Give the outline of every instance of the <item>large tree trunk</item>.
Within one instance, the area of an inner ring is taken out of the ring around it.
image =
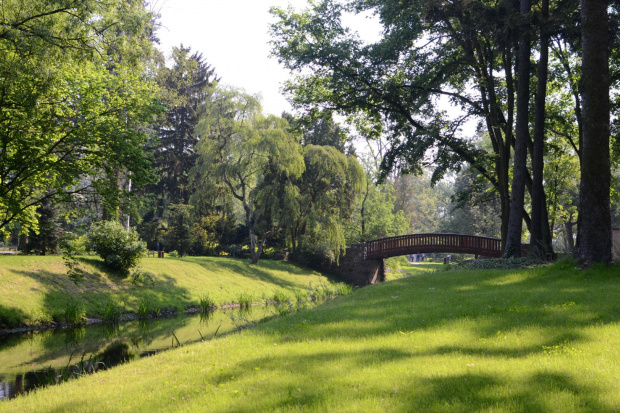
[[[530,255],[536,258],[544,258],[547,252],[551,252],[548,245],[545,245],[543,235],[543,219],[545,216],[544,211],[546,207],[543,183],[544,144],[545,136],[544,128],[545,124],[545,114],[546,94],[548,71],[548,60],[549,38],[545,25],[548,19],[549,9],[549,0],[542,0],[542,14],[543,20],[540,29],[540,56],[538,70],[538,82],[535,103],[535,116],[534,137],[532,159],[532,168],[531,223]]]
[[[574,251],[575,245],[573,237],[573,226],[577,224],[576,223],[572,221],[572,216],[570,216],[568,222],[564,223],[565,240],[566,244],[566,249],[569,254],[572,254]]]
[[[257,264],[259,259],[260,253],[257,249],[256,236],[253,228],[249,228],[250,246],[250,252],[251,264]]]
[[[512,144],[514,139],[513,135],[514,115],[514,105],[515,99],[513,73],[512,75],[513,65],[513,61],[511,48],[507,47],[504,54],[504,69],[506,77],[507,101],[507,119],[505,131],[504,130],[505,139],[503,147],[501,147],[499,156],[500,168],[498,172],[500,186],[501,212],[502,219],[501,222],[501,232],[502,250],[505,251],[506,244],[508,233],[508,224],[510,213],[510,189],[509,178],[511,151]]]
[[[588,266],[594,263],[607,263],[611,261],[612,234],[611,229],[610,196],[610,158],[609,141],[610,129],[609,120],[610,112],[609,89],[608,38],[607,2],[603,0],[581,0],[582,45],[583,49],[581,87],[583,107],[583,135],[580,191],[579,198],[578,239],[577,258],[581,265]]]
[[[530,56],[531,48],[530,43],[529,24],[524,24],[521,28],[521,32],[519,41],[518,68],[517,103],[515,149],[512,192],[506,246],[504,253],[505,257],[521,256],[521,236],[523,221],[523,213],[525,189],[525,183],[527,171],[527,144],[529,140],[529,84]],[[531,0],[520,0],[520,10],[522,15],[527,15],[531,9]]]

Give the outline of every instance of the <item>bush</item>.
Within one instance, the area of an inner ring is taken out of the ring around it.
[[[87,236],[86,246],[87,250],[96,252],[104,261],[107,267],[125,277],[129,276],[131,268],[138,265],[140,258],[146,253],[146,243],[140,240],[138,235],[134,229],[126,230],[120,223],[113,221],[106,221],[95,224]]]

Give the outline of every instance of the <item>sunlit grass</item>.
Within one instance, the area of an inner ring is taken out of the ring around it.
[[[88,317],[101,316],[101,309],[112,303],[123,313],[151,313],[174,309],[180,312],[189,306],[199,306],[201,297],[208,294],[213,303],[218,306],[237,303],[241,295],[246,294],[272,296],[277,293],[291,295],[294,289],[306,289],[309,284],[330,283],[328,279],[315,271],[303,269],[289,263],[263,260],[257,265],[250,265],[248,260],[212,257],[198,257],[169,259],[143,258],[139,276],[122,279],[107,274],[96,257],[84,257],[79,264],[85,269],[84,279],[76,284],[66,274],[66,268],[59,256],[0,256],[0,327],[15,327],[25,322],[30,324],[64,321],[64,309],[71,300],[79,302],[85,310]]]
[[[441,271],[413,276],[356,290],[353,294],[327,302],[314,309],[299,312],[217,340],[187,346],[56,387],[46,389],[1,405],[5,411],[291,411],[396,412],[415,411],[572,412],[576,411],[613,412],[620,410],[620,282],[619,266],[584,271],[553,266],[535,269],[479,271]]]

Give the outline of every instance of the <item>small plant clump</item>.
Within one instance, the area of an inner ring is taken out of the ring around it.
[[[307,294],[303,291],[296,288],[294,288],[293,291],[296,300],[298,304],[303,302],[306,301],[307,297]]]
[[[204,293],[200,298],[199,301],[199,305],[201,313],[207,313],[213,310],[216,306],[216,304],[214,300],[210,297],[208,293]]]
[[[240,308],[243,309],[247,310],[248,309],[252,306],[253,302],[253,297],[251,294],[245,293],[241,293],[239,296],[238,300]]]
[[[151,313],[152,309],[147,300],[140,300],[138,303],[137,314],[139,319],[145,319],[149,317]]]
[[[130,279],[131,277],[131,283],[135,285],[142,284],[142,285],[153,284],[155,283],[155,278],[153,274],[149,272],[140,270],[137,270],[132,273],[131,274]]]
[[[284,293],[280,291],[276,291],[272,297],[272,301],[276,304],[281,304],[289,301],[289,297]]]
[[[101,311],[102,321],[105,323],[113,324],[119,322],[121,318],[122,313],[121,308],[109,300]]]
[[[135,229],[126,229],[119,223],[115,221],[104,221],[93,225],[87,236],[86,247],[88,251],[94,251],[103,259],[106,266],[112,270],[117,272],[123,277],[129,276],[131,269],[138,265],[139,261],[146,251],[146,243],[140,240],[138,235]]]
[[[64,319],[68,326],[76,326],[82,324],[86,315],[86,312],[84,306],[81,301],[75,300],[71,300],[65,305],[64,315]]]

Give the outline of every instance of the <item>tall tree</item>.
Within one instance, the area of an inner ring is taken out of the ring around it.
[[[304,170],[304,165],[301,147],[294,137],[287,131],[287,123],[283,119],[272,116],[263,117],[257,98],[235,90],[218,89],[211,97],[205,106],[197,130],[202,138],[198,146],[199,155],[195,171],[197,183],[202,190],[212,191],[217,195],[234,199],[242,210],[243,221],[249,232],[251,263],[256,264],[269,237],[284,227],[284,218],[279,214],[285,206],[279,202],[295,199],[291,195],[292,185],[287,185],[280,199],[276,195],[280,193],[279,183],[283,180],[288,181],[300,176]],[[271,180],[264,179],[266,174],[271,174]]]
[[[333,146],[343,153],[345,152],[345,144],[351,141],[347,135],[347,130],[333,120],[332,112],[326,111],[318,111],[314,110],[304,117],[296,118],[287,113],[283,113],[283,118],[287,120],[294,131],[301,133],[302,137],[301,142],[302,146],[312,145],[327,146]]]
[[[610,103],[609,92],[610,86],[608,52],[608,27],[607,2],[603,0],[581,0],[582,49],[583,53],[582,65],[581,90],[583,106],[583,143],[581,149],[581,177],[579,201],[578,249],[577,258],[582,265],[588,266],[594,263],[607,263],[611,261],[611,244],[610,179],[611,181],[609,140],[610,132]]]
[[[300,13],[275,9],[280,21],[273,26],[274,52],[289,69],[301,72],[287,85],[296,106],[310,110],[317,105],[348,116],[359,130],[371,135],[382,134],[389,139],[390,147],[382,163],[382,170],[420,171],[424,165],[434,165],[433,181],[437,181],[449,170],[456,170],[469,163],[496,188],[501,198],[502,238],[506,237],[510,204],[509,179],[511,152],[513,141],[515,84],[513,77],[515,24],[513,3],[503,2],[492,5],[482,2],[405,2],[394,0],[370,1],[352,0],[345,6],[329,0],[313,3],[312,9]],[[379,17],[384,28],[384,37],[374,44],[365,44],[341,24],[341,14],[351,10],[372,10]],[[461,129],[464,122],[476,117],[488,131],[493,144],[491,154],[477,148]],[[438,100],[448,101],[460,110],[443,111]]]
[[[37,229],[36,207],[48,198],[70,195],[90,190],[103,194],[115,204],[121,190],[114,180],[119,176],[131,176],[135,184],[145,183],[151,175],[149,162],[145,155],[144,147],[149,138],[148,126],[157,110],[156,86],[149,76],[148,63],[153,51],[152,34],[155,16],[147,10],[141,0],[99,2],[95,1],[53,0],[43,2],[31,0],[5,0],[0,5],[0,229],[19,219],[23,228]]]
[[[546,106],[549,51],[549,36],[547,28],[549,13],[549,0],[542,0],[541,4],[540,45],[540,56],[538,64],[537,87],[535,101],[534,139],[532,154],[532,166],[531,237],[530,241],[531,249],[530,254],[538,258],[543,258],[547,253],[551,252],[549,243],[552,242],[550,238],[544,243],[543,236],[543,219],[548,219],[545,213],[547,211],[545,194],[543,185],[545,128]]]
[[[504,257],[521,256],[521,244],[525,190],[525,185],[527,170],[527,145],[530,140],[529,127],[530,56],[531,52],[530,31],[528,16],[531,10],[531,0],[520,0],[520,11],[524,21],[521,25],[520,30],[518,54],[518,67],[517,108],[514,161],[510,212],[507,231],[506,244],[504,251]]]
[[[294,181],[297,190],[297,194],[289,214],[288,230],[294,255],[311,247],[316,251],[321,248],[324,255],[328,255],[330,259],[338,260],[341,252],[346,246],[346,227],[353,213],[358,200],[358,196],[364,183],[364,171],[355,157],[345,155],[332,146],[326,145],[310,145],[303,147],[303,152],[305,168],[304,173]]]
[[[195,132],[195,128],[198,123],[200,106],[204,104],[218,79],[215,74],[215,70],[206,62],[200,53],[191,53],[191,49],[182,46],[172,48],[172,68],[162,65],[157,76],[158,82],[164,91],[166,112],[157,132],[159,139],[156,158],[160,179],[157,190],[160,199],[165,199],[164,203],[188,203],[190,192],[188,188],[188,175],[196,160],[196,147],[199,137]],[[159,207],[165,208],[166,204]]]

